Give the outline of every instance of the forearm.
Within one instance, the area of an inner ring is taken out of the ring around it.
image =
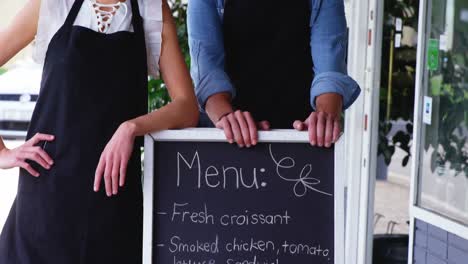
[[[217,93],[210,97],[207,101],[205,108],[206,112],[213,123],[216,123],[222,117],[228,113],[230,113],[234,110],[231,103],[231,95],[228,93]]]
[[[32,42],[36,34],[39,16],[40,0],[29,0],[27,4],[20,11],[8,27],[0,30],[0,51],[0,67],[6,63],[14,56],[25,47]]]
[[[139,117],[128,121],[127,124],[131,130],[134,136],[141,136],[153,132],[169,129],[179,129],[189,127],[193,127],[197,125],[199,112],[195,102],[191,98],[183,99],[182,98],[176,100],[161,108],[148,114]]]
[[[344,5],[342,0],[312,0],[311,32],[311,52],[314,64],[315,77],[311,86],[310,97],[311,106],[316,110],[323,109],[323,105],[318,105],[317,97],[328,98],[332,97],[341,98],[343,110],[349,107],[359,95],[360,91],[359,85],[351,78],[347,75],[346,54],[347,38],[346,21],[344,9]],[[323,102],[328,102],[328,100],[320,100]]]
[[[126,122],[133,131],[131,132],[136,136],[141,136],[148,133],[168,129],[174,129],[195,126],[198,121],[198,117],[199,113],[194,91],[188,70],[178,44],[175,24],[172,17],[171,12],[166,2],[163,0],[163,17],[164,23],[162,35],[163,40],[161,49],[160,70],[171,98],[172,102],[165,106],[157,110],[145,115]]]

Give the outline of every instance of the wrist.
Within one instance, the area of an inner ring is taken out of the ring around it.
[[[212,121],[213,123],[217,123],[220,120],[225,116],[233,112],[233,108],[231,104],[231,98],[230,94],[226,93],[220,93],[212,96],[207,101],[205,109],[209,117]]]
[[[214,123],[216,123],[220,121],[225,117],[232,113],[234,111],[230,111],[226,112],[218,117],[215,121]]]
[[[125,133],[133,138],[137,136],[138,135],[137,131],[138,131],[136,123],[130,120],[131,121],[127,121],[123,123],[122,122],[121,129],[123,129]]]
[[[340,94],[336,93],[325,93],[316,97],[315,101],[316,105],[316,110],[319,111],[324,111],[326,112],[338,109],[341,111],[343,103],[343,98]]]

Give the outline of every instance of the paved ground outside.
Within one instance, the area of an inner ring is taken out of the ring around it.
[[[408,234],[409,227],[407,223],[409,219],[409,191],[408,187],[386,181],[377,181],[376,184],[375,207],[374,222],[375,223],[374,230],[374,234],[381,234],[392,233],[392,223],[394,223],[393,234]]]
[[[408,234],[409,227],[407,223],[409,219],[409,190],[411,170],[411,163],[404,167],[400,164],[406,154],[400,149],[396,147],[396,151],[392,158],[392,161],[388,168],[388,176],[387,180],[377,180],[375,192],[374,217],[374,234],[380,234],[393,233],[398,234]],[[392,223],[395,223],[392,231]]]

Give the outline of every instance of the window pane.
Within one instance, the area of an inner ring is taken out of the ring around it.
[[[430,10],[428,38],[426,42],[426,68],[425,83],[426,95],[432,99],[432,113],[430,112],[431,106],[431,100],[425,99],[423,119],[427,119],[423,125],[422,152],[419,174],[420,182],[418,193],[418,205],[468,225],[468,147],[467,140],[468,132],[467,128],[468,112],[468,0],[433,0]]]

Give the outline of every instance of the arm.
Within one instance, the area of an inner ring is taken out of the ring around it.
[[[7,62],[30,43],[31,43],[35,36],[37,31],[37,27],[39,18],[40,0],[29,0],[16,16],[10,25],[4,29],[0,29],[0,50],[0,66],[4,65]]]
[[[31,42],[34,38],[36,34],[39,16],[40,0],[30,0],[20,11],[8,27],[0,30],[0,62],[0,66],[4,65],[8,61]],[[35,170],[25,161],[26,159],[34,161],[49,170],[53,162],[48,154],[36,145],[42,141],[51,141],[55,138],[51,135],[37,134],[22,145],[14,149],[8,149],[0,136],[0,169],[8,169],[16,167],[20,167],[26,170],[33,176],[38,177],[39,173]]]
[[[311,89],[311,105],[316,110],[316,98],[323,94],[330,93],[338,94],[342,97],[343,103],[343,108],[346,109],[353,103],[360,93],[360,89],[357,83],[347,75],[347,65],[346,61],[347,49],[347,27],[343,0],[311,0],[312,4],[312,14],[310,23],[311,29],[311,49],[314,65],[315,77]]]
[[[262,129],[269,129],[269,124],[265,121],[256,124],[252,116],[249,112],[238,110],[234,112],[231,102],[235,95],[235,89],[224,69],[225,65],[224,38],[222,28],[222,20],[218,12],[217,0],[198,0],[196,1],[189,1],[188,8],[188,26],[189,40],[192,63],[191,74],[195,84],[195,88],[200,108],[206,112],[213,123],[218,128],[224,130],[227,140],[231,143],[236,142],[240,147],[256,145],[258,137],[257,126]]]
[[[34,39],[37,29],[39,14],[40,0],[30,0],[15,17],[9,26],[3,29],[0,29],[0,50],[0,67],[6,63],[14,56],[25,47]],[[0,138],[0,150],[7,149],[1,137]]]
[[[347,28],[343,0],[310,0],[312,11],[310,23],[311,29],[311,49],[314,65],[315,77],[311,89],[311,107],[316,110],[304,121],[296,121],[293,126],[299,130],[303,130],[307,129],[309,132],[309,139],[312,145],[324,146],[328,147],[338,140],[341,131],[340,124],[341,111],[351,105],[360,93],[360,89],[357,83],[347,75],[346,53],[347,41]]]
[[[162,47],[160,61],[160,69],[173,102],[158,110],[153,112],[125,122],[119,127],[105,148],[102,154],[96,170],[94,190],[98,192],[102,178],[104,177],[106,192],[109,197],[118,193],[118,186],[122,187],[125,182],[127,164],[132,152],[135,137],[144,135],[151,132],[163,130],[189,127],[197,125],[199,114],[195,96],[190,76],[179,46],[176,32],[176,28],[169,7],[165,1],[163,0],[163,18]]]
[[[222,20],[218,13],[217,0],[199,0],[188,2],[188,33],[192,65],[191,68],[191,74],[194,81],[196,94],[200,108],[205,110],[212,120],[216,121],[224,114],[233,111],[231,104],[231,100],[235,95],[235,90],[224,68],[225,64],[224,41],[222,26]]]
[[[163,0],[163,21],[162,44],[160,62],[160,70],[168,90],[172,102],[158,110],[130,121],[129,122],[135,136],[141,136],[151,132],[169,129],[175,129],[196,126],[199,114],[191,78],[178,43],[176,27],[171,12],[167,3]]]

